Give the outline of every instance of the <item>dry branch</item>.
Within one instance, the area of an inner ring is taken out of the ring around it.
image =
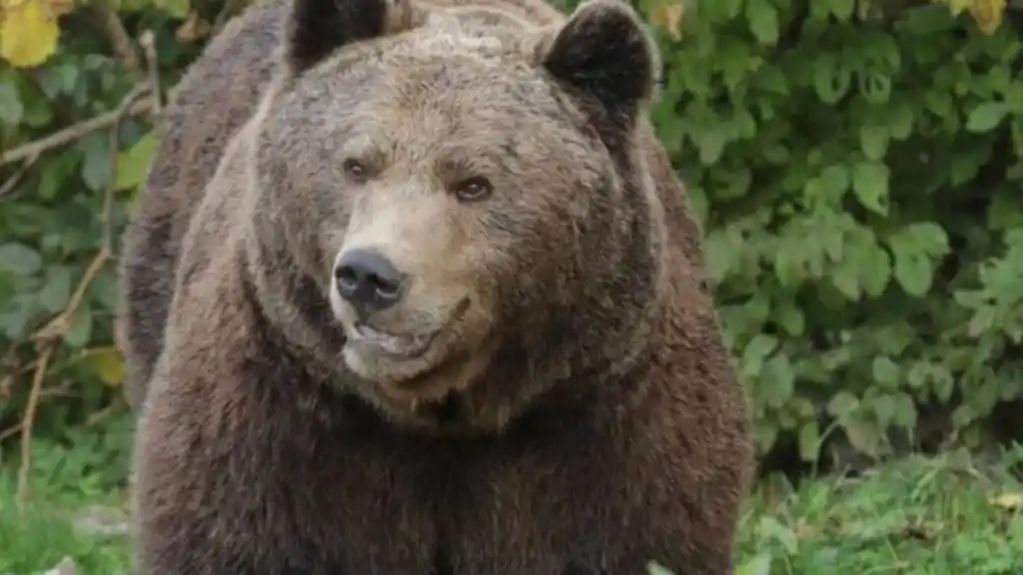
[[[159,115],[162,108],[158,61],[155,45],[154,33],[150,30],[146,30],[141,36],[139,42],[143,48],[146,59],[148,75],[148,81],[150,89],[150,95],[152,103],[152,111],[154,115]]]
[[[113,51],[121,66],[137,77],[142,76],[142,68],[131,38],[124,27],[116,8],[111,0],[94,0],[95,15],[109,40]]]
[[[33,159],[48,151],[71,143],[97,130],[108,128],[120,122],[125,117],[145,114],[150,112],[152,108],[152,101],[148,99],[136,102],[138,95],[134,92],[130,95],[133,102],[126,111],[118,109],[70,126],[51,135],[12,149],[0,155],[0,166],[21,161]],[[149,85],[142,85],[142,90],[148,93]]]
[[[24,503],[30,495],[30,475],[32,456],[32,430],[46,369],[55,347],[52,342],[47,342],[41,352],[39,362],[33,375],[31,388],[27,406],[20,426],[21,438],[21,460],[19,466],[16,499],[19,505]]]

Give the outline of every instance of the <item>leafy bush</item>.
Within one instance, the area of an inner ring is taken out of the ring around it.
[[[118,240],[127,219],[131,200],[144,174],[154,145],[151,118],[160,101],[154,96],[175,83],[186,63],[198,54],[210,6],[189,10],[187,2],[174,5],[96,0],[77,6],[55,0],[5,0],[0,15],[0,175],[0,440],[21,436],[22,478],[27,477],[32,434],[74,443],[79,434],[74,427],[92,424],[124,409],[119,387],[124,373],[123,359],[114,342],[113,321],[117,300],[115,265]]]
[[[889,436],[920,431],[920,413],[947,414],[951,431],[970,431],[1002,401],[1018,397],[1022,382],[1013,348],[1020,340],[1019,288],[1023,287],[1023,212],[1018,198],[1023,170],[1023,79],[1019,78],[1021,21],[1001,22],[1005,2],[974,2],[967,17],[961,4],[887,7],[855,1],[720,0],[700,3],[693,14],[685,14],[678,37],[662,36],[667,71],[663,95],[654,115],[662,139],[675,159],[704,224],[708,267],[728,337],[755,408],[757,442],[765,452],[786,436],[796,438],[803,459],[814,460],[826,429],[838,428],[857,451],[878,455],[890,449]],[[668,23],[679,16],[655,4],[647,12]]]
[[[1023,171],[1019,161],[1023,128],[1023,79],[1018,77],[1020,22],[1001,22],[1005,2],[950,0],[950,6],[868,3],[862,0],[706,0],[694,6],[645,0],[640,8],[659,24],[666,67],[664,91],[653,114],[663,141],[677,162],[705,228],[708,263],[728,338],[755,406],[759,444],[766,451],[785,437],[796,438],[805,459],[815,459],[824,432],[834,421],[858,450],[880,454],[889,430],[916,430],[923,405],[947,406],[955,429],[969,429],[1002,401],[1020,396],[1019,364],[1014,357],[1023,329],[1018,311],[1023,291],[1023,211],[1016,200]],[[117,242],[154,146],[151,118],[189,61],[241,2],[4,0],[0,13],[0,393],[0,441],[20,436],[22,447],[31,446],[31,432],[72,442],[74,428],[123,408],[119,391],[124,365],[113,339]]]

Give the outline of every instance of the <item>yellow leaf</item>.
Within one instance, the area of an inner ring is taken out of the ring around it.
[[[988,500],[991,504],[1009,511],[1014,511],[1023,508],[1023,493],[1003,493]]]
[[[685,11],[685,0],[654,0],[651,7],[649,8],[650,14],[649,18],[652,23],[666,30],[673,39],[678,40],[681,36],[680,27]]]
[[[116,386],[121,384],[124,378],[125,370],[124,358],[119,349],[113,345],[108,347],[94,348],[87,351],[84,360],[104,383],[109,386]]]
[[[210,24],[202,18],[198,13],[193,11],[189,13],[184,22],[178,29],[176,33],[176,38],[179,42],[186,43],[196,42],[209,34],[212,28]]]
[[[55,17],[51,15],[47,6],[43,0],[0,0],[4,5],[4,17],[0,24],[0,56],[16,67],[32,67],[41,64],[55,52],[59,35],[59,27]]]
[[[973,0],[970,6],[970,11],[978,25],[979,29],[986,35],[992,35],[999,28],[1002,23],[1006,6],[1006,0]]]
[[[946,0],[953,15],[954,16],[958,16],[962,12],[970,7],[974,0]]]

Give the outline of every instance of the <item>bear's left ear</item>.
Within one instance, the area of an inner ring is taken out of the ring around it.
[[[613,115],[623,114],[632,122],[641,104],[652,97],[657,79],[659,55],[651,37],[632,8],[620,0],[590,0],[580,5],[564,25],[539,46],[543,53],[539,55],[543,66],[555,77],[596,98]]]
[[[413,4],[414,0],[290,0],[291,9],[286,31],[285,60],[291,75],[296,76],[318,63],[335,50],[347,44],[380,36],[416,26],[423,16],[423,11]]]

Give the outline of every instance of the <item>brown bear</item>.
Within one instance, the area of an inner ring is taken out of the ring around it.
[[[699,231],[688,212],[682,191],[645,117],[658,67],[656,49],[631,8],[617,0],[590,0],[566,18],[539,0],[266,0],[231,25],[189,72],[167,114],[169,125],[126,245],[124,339],[141,407],[134,468],[137,571],[142,574],[640,575],[652,560],[685,575],[729,574],[738,513],[753,465],[745,402],[702,277]]]

